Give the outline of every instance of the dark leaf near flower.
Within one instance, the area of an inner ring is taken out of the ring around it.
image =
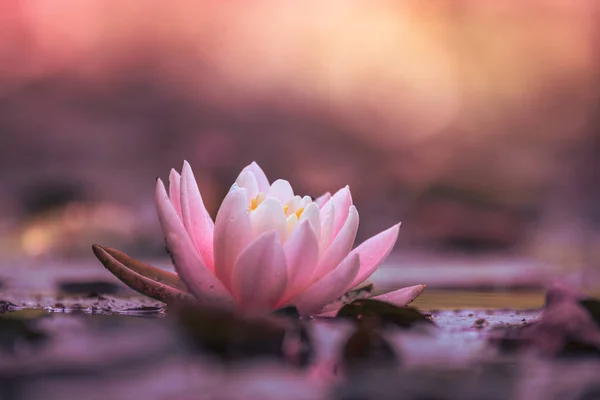
[[[398,364],[399,360],[393,348],[381,335],[378,327],[379,323],[376,317],[366,317],[367,321],[361,322],[354,333],[350,337],[343,348],[342,359],[342,364],[347,373],[359,372],[364,369],[379,368],[377,369],[393,367]]]
[[[138,261],[115,249],[110,248],[97,245],[92,245],[94,253],[104,266],[120,280],[132,289],[142,294],[160,301],[167,303],[193,302],[195,301],[192,295],[188,293],[186,287],[176,274],[171,272],[160,269]]]
[[[289,306],[274,310],[272,314],[276,316],[281,316],[293,318],[298,319],[300,318],[300,314],[295,306]]]
[[[212,355],[225,362],[230,362],[238,360],[258,358],[273,358],[284,359],[283,345],[286,332],[286,326],[268,318],[243,318],[231,312],[219,309],[204,308],[190,305],[184,305],[176,311],[178,323],[185,338],[190,347],[200,353]]]
[[[401,328],[410,328],[417,324],[435,325],[431,320],[414,308],[408,307],[398,307],[386,302],[370,299],[360,299],[346,305],[338,312],[337,317],[350,318],[359,321],[367,317],[376,317],[380,319],[383,324],[392,324]]]

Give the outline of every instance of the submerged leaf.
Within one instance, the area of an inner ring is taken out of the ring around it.
[[[193,296],[187,292],[186,287],[175,273],[168,272],[141,262],[130,257],[118,250],[98,245],[92,246],[95,255],[108,270],[129,287],[142,294],[160,301],[167,303],[190,302],[194,302]]]
[[[432,321],[415,309],[410,307],[398,307],[388,303],[371,299],[360,299],[346,305],[338,312],[337,317],[351,318],[357,321],[359,321],[367,317],[376,317],[380,319],[382,323],[389,323],[402,328],[409,328],[417,324],[423,323],[431,325],[435,325]]]

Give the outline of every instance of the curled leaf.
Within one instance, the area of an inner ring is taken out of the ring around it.
[[[154,267],[134,259],[119,251],[118,250],[98,245],[92,246],[95,255],[106,268],[120,280],[132,289],[144,295],[166,303],[194,302],[193,296],[187,292],[186,287],[176,274]]]

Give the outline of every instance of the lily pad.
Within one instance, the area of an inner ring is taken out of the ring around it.
[[[188,344],[200,354],[210,354],[227,363],[236,360],[251,358],[273,358],[284,359],[283,345],[286,333],[286,327],[267,318],[243,318],[235,313],[218,309],[205,308],[189,305],[182,305],[176,312],[178,324]]]
[[[395,366],[399,363],[399,359],[393,348],[382,336],[377,328],[371,324],[361,323],[353,334],[348,339],[343,348],[342,359],[343,365],[347,372],[351,373],[375,367],[379,369],[383,369]],[[368,319],[374,319],[372,316]]]
[[[348,304],[341,308],[336,317],[349,318],[359,321],[367,317],[378,317],[383,324],[391,324],[404,329],[413,327],[416,324],[420,324],[435,325],[429,318],[414,308],[410,307],[398,307],[388,303],[371,299],[360,299]]]

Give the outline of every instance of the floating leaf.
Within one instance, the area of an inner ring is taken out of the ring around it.
[[[208,353],[218,357],[223,361],[227,362],[240,359],[259,357],[274,357],[284,359],[283,346],[286,330],[283,324],[279,324],[274,320],[266,318],[243,318],[231,312],[222,310],[188,305],[184,305],[177,310],[178,321],[183,333],[191,347],[202,353]]]
[[[129,287],[142,294],[166,303],[193,302],[195,301],[192,295],[188,293],[186,287],[176,274],[166,271],[160,269],[138,261],[115,249],[110,248],[97,245],[92,246],[95,255],[108,270]]]
[[[433,325],[432,321],[415,309],[410,307],[398,307],[388,303],[371,299],[360,299],[346,305],[338,312],[337,317],[351,318],[355,320],[359,321],[367,317],[377,317],[384,323],[390,323],[402,328],[409,328],[417,324],[423,323]]]
[[[356,331],[350,337],[343,348],[342,357],[343,365],[348,372],[367,369],[374,367],[381,368],[385,368],[395,366],[398,362],[398,358],[392,347],[381,335],[374,325],[370,324],[360,323]],[[366,317],[370,320],[375,321],[375,317]]]

